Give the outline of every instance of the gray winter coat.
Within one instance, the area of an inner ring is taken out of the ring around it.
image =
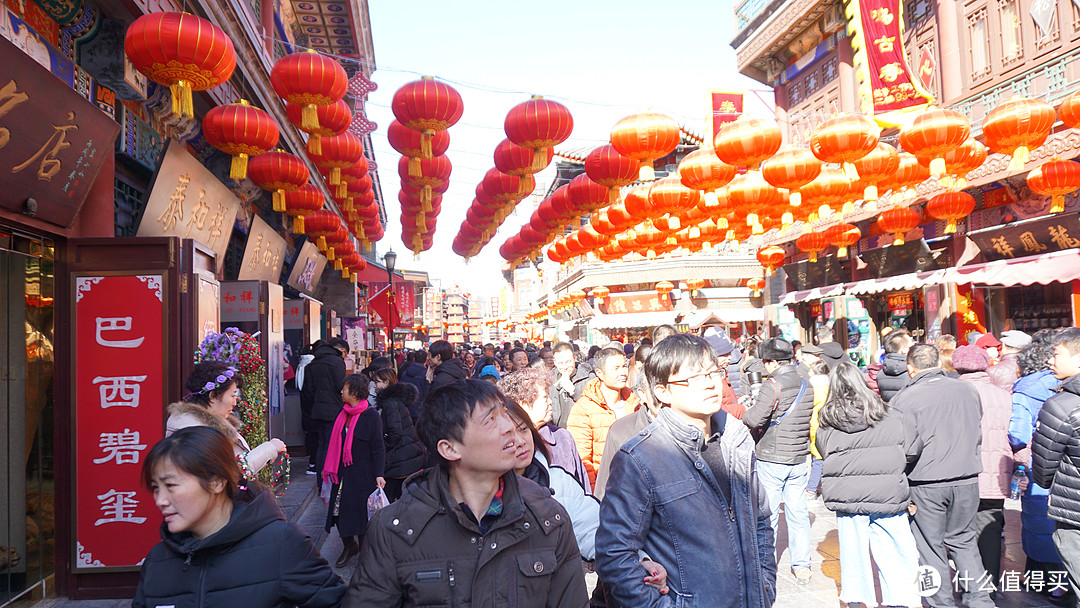
[[[813,408],[814,388],[799,376],[795,366],[790,364],[779,367],[764,381],[755,402],[742,417],[742,421],[750,430],[757,441],[756,452],[758,460],[777,464],[792,465],[802,463],[809,452],[809,429]],[[800,388],[805,385],[801,399],[796,403]]]
[[[906,355],[897,353],[890,353],[885,355],[882,368],[876,377],[879,394],[886,403],[890,403],[893,397],[910,382],[911,378],[908,373],[906,359]]]

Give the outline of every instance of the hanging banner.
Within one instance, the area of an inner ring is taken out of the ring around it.
[[[710,101],[710,114],[709,119],[711,126],[709,130],[714,138],[725,124],[737,120],[743,112],[744,92],[718,91],[710,91],[709,95]]]
[[[163,437],[163,404],[167,402],[164,385],[165,349],[163,279],[161,274],[140,275],[82,276],[73,277],[75,298],[74,321],[74,417],[72,428],[75,435],[75,496],[74,571],[110,569],[136,569],[152,546],[159,541],[160,513],[148,491],[141,487],[141,465],[150,448]]]
[[[860,95],[863,111],[874,116],[879,121],[894,125],[901,117],[893,113],[903,111],[913,111],[933,102],[933,98],[909,69],[903,45],[902,0],[849,0],[847,8],[848,26],[856,61],[859,65]]]
[[[409,281],[394,282],[393,295],[393,308],[390,304],[389,282],[368,282],[368,300],[369,312],[372,326],[377,326],[394,328],[399,327],[411,327],[414,321],[415,293],[414,283]]]

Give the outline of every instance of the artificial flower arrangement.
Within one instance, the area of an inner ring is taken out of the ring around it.
[[[249,445],[258,446],[269,439],[267,428],[267,404],[268,398],[266,390],[267,378],[266,364],[261,356],[259,343],[255,335],[245,333],[235,328],[228,328],[220,333],[210,333],[201,342],[195,353],[195,362],[212,361],[224,361],[237,370],[241,378],[240,387],[241,395],[235,412],[242,423],[239,431]]]

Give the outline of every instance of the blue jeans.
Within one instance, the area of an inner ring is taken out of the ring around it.
[[[785,518],[787,526],[787,539],[792,570],[811,569],[811,530],[805,495],[809,473],[806,463],[787,465],[758,461],[757,466],[758,479],[766,493],[771,513],[771,524],[776,536],[778,524],[780,502],[784,503]],[[777,559],[779,563],[779,542]]]
[[[841,573],[840,602],[845,603],[860,602],[868,606],[877,606],[874,577],[871,565],[871,552],[876,563],[882,594],[881,606],[922,606],[916,583],[916,573],[918,566],[918,550],[905,512],[888,515],[858,515],[836,512],[837,520]]]

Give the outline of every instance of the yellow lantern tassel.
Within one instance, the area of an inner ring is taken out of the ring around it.
[[[1030,150],[1025,146],[1021,146],[1014,151],[1008,168],[1010,170],[1019,170],[1023,168],[1026,163],[1030,160]]]
[[[306,104],[302,106],[301,126],[299,127],[306,132],[310,133],[320,128],[317,111],[317,107],[313,104]]]
[[[790,190],[789,203],[791,207],[797,207],[801,205],[802,201],[801,192],[798,190]]]
[[[421,159],[417,157],[408,157],[407,166],[408,175],[411,177],[418,177],[422,176]]]
[[[931,160],[929,168],[930,172],[933,177],[939,177],[945,174],[946,170],[946,164],[943,157],[939,157]]]
[[[230,177],[235,180],[241,180],[246,178],[248,161],[248,154],[241,153],[232,157],[232,160],[230,168]]]
[[[864,190],[864,199],[867,201],[876,201],[879,195],[878,192],[878,188],[874,185],[869,185]]]
[[[904,233],[896,233],[894,236],[894,240],[893,245],[903,245],[905,242]]]
[[[340,270],[343,268],[342,260],[341,260],[340,256],[336,256],[335,251],[332,247],[329,251],[329,255],[328,257],[334,261],[334,265],[335,269]]]
[[[316,245],[318,249],[326,251],[327,247],[326,239],[322,236],[318,236]]]
[[[342,182],[337,185],[336,190],[336,196],[339,198],[343,198],[347,197],[348,193],[348,185],[346,182]]]
[[[330,185],[337,186],[342,183],[341,180],[341,169],[338,167],[334,167],[330,169],[329,182]]]
[[[432,141],[434,134],[434,130],[422,130],[421,139],[421,157],[425,159],[429,159],[433,157],[432,146]]]
[[[675,231],[681,229],[681,223],[680,218],[674,216],[670,216],[668,220],[668,231]]]
[[[719,218],[716,222],[718,228],[724,230],[729,229],[729,226],[727,218]]]
[[[859,180],[859,175],[856,166],[852,163],[846,162],[842,165],[845,176],[849,181],[853,183]]]
[[[356,283],[358,280],[358,276],[356,272],[352,272],[350,276],[350,278],[351,282]]]
[[[285,191],[281,189],[273,191],[272,197],[273,211],[278,212],[284,212],[286,208],[285,205]]]
[[[689,229],[689,237],[692,239],[697,239],[701,237],[700,228],[696,226]]]
[[[705,205],[706,209],[716,209],[719,205],[719,200],[716,191],[710,190],[711,191],[706,191],[704,196],[705,200]]]
[[[758,222],[759,218],[756,213],[749,213],[746,217],[746,226],[752,226]]]
[[[189,82],[185,80],[179,80],[170,86],[172,101],[172,114],[186,118],[194,118],[192,90]]]
[[[786,212],[782,214],[781,224],[782,222],[782,229],[786,230],[792,226],[794,222],[794,218],[792,212]]]
[[[946,174],[941,176],[938,180],[939,186],[946,189],[952,189],[955,182],[954,177]]]
[[[532,161],[530,165],[530,172],[535,173],[543,170],[547,166],[548,162],[546,148],[536,148],[533,152]]]
[[[809,260],[812,264],[817,262],[817,253],[816,251],[812,251],[810,253]]]
[[[956,192],[964,189],[967,187],[967,183],[966,176],[957,176],[955,179],[953,188]]]
[[[843,203],[841,211],[842,214],[849,214],[853,212],[854,208],[854,202],[850,201],[846,201],[848,202]]]
[[[1052,205],[1049,212],[1052,213],[1060,213],[1064,211],[1064,195],[1053,195],[1052,198]]]
[[[752,235],[759,235],[764,234],[764,230],[762,224],[756,222],[752,227]]]
[[[420,201],[422,205],[422,209],[426,211],[431,211],[431,206],[433,191],[431,187],[426,185],[422,187],[420,194]]]
[[[309,154],[318,155],[322,155],[321,136],[317,133],[311,133],[307,143],[307,150]]]
[[[301,235],[305,234],[304,229],[304,216],[299,215],[295,217],[293,222],[294,232]]]
[[[346,268],[341,268],[342,276],[342,278],[349,278],[351,275],[350,271]]]
[[[957,230],[957,219],[948,219],[947,224],[945,231],[946,234],[954,234]]]
[[[837,256],[841,258],[846,257],[848,253],[848,250],[846,246],[839,246],[837,250]]]
[[[653,181],[656,179],[655,175],[655,171],[651,160],[646,159],[646,160],[641,161],[639,171],[639,181]]]

